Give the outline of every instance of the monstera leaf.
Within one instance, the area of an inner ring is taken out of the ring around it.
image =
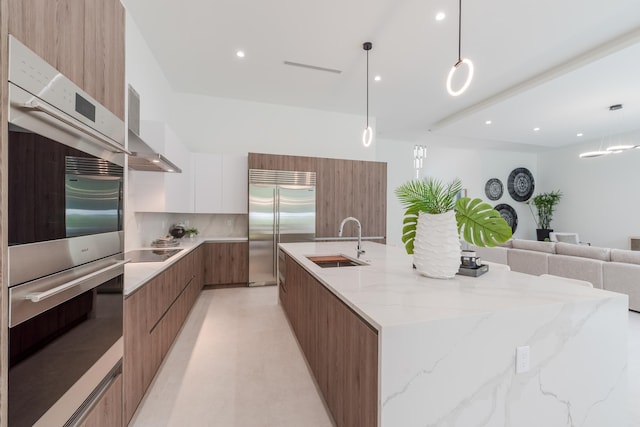
[[[488,204],[477,198],[473,200],[464,196],[456,202],[456,217],[458,228],[458,232],[464,240],[477,246],[495,246],[508,240],[512,237],[512,229],[499,213]]]
[[[408,254],[413,254],[418,216],[419,212],[435,214],[447,212],[455,208],[458,233],[464,240],[477,246],[495,246],[508,240],[512,237],[512,229],[496,210],[480,199],[461,198],[454,201],[461,188],[461,181],[456,179],[447,185],[433,178],[423,180],[415,180],[404,184],[396,189],[396,194],[401,202],[406,208],[403,221],[402,240]]]
[[[418,216],[418,212],[417,208],[413,207],[408,209],[405,213],[403,221],[403,227],[401,239],[405,245],[406,252],[409,254],[413,254],[417,223]]]

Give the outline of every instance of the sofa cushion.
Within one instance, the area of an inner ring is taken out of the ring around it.
[[[604,283],[604,289],[611,291],[625,294],[629,296],[629,310],[640,311],[640,265],[625,263],[614,262],[604,263],[603,275]]]
[[[507,254],[508,264],[512,271],[520,272],[539,276],[540,275],[549,273],[548,268],[548,260],[552,255],[548,253],[517,249],[508,249]]]
[[[611,249],[611,261],[616,262],[635,264],[640,264],[640,251],[636,251],[616,249]]]
[[[558,255],[551,256],[548,260],[548,273],[552,275],[573,279],[583,280],[591,283],[596,288],[603,288],[603,265],[607,263],[603,261],[590,258],[564,255]],[[573,244],[566,244],[573,246]]]
[[[556,254],[587,258],[589,258],[604,261],[610,261],[611,259],[610,255],[611,249],[609,248],[603,248],[590,246],[580,245],[559,242],[555,244]]]
[[[509,249],[504,247],[499,246],[493,247],[478,247],[474,245],[473,249],[481,259],[483,261],[485,261],[503,264],[508,264],[507,253]]]
[[[513,246],[513,240],[511,239],[497,246],[507,248],[512,248]]]
[[[531,250],[529,251],[543,252],[552,254],[556,253],[555,248],[556,243],[550,242],[539,241],[518,239],[512,239],[512,246],[514,249]]]

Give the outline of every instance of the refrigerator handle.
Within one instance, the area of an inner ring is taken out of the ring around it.
[[[273,202],[273,239],[272,243],[273,247],[273,253],[272,270],[274,277],[277,273],[277,253],[278,248],[279,220],[279,190],[277,187],[273,189],[274,204]]]

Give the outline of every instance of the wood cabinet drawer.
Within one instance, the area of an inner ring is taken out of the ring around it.
[[[205,285],[244,284],[248,283],[248,242],[222,242],[218,243],[207,243],[205,247]]]

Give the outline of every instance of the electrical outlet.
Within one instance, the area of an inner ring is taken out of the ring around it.
[[[528,372],[530,368],[530,346],[520,346],[516,348],[516,373],[519,374]]]

